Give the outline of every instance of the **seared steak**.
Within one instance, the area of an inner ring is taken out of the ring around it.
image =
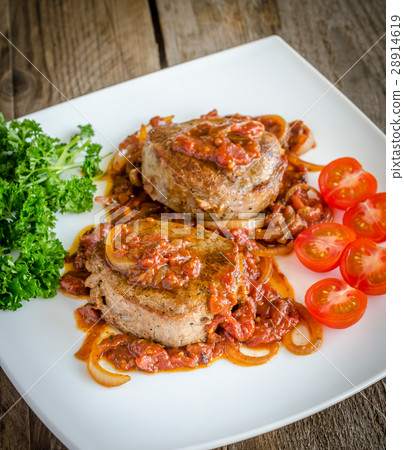
[[[176,347],[202,341],[207,337],[206,326],[214,319],[209,309],[209,302],[212,281],[219,278],[225,272],[230,272],[239,280],[238,269],[229,259],[231,251],[235,260],[238,250],[237,244],[214,233],[203,230],[204,239],[197,238],[197,228],[188,227],[175,223],[168,223],[168,239],[178,238],[178,233],[186,233],[180,237],[190,242],[188,247],[199,258],[201,269],[198,276],[190,279],[186,285],[172,289],[166,289],[162,283],[152,285],[129,284],[127,276],[113,268],[106,258],[105,243],[101,241],[97,243],[86,265],[87,270],[91,273],[85,284],[91,289],[90,302],[100,309],[105,320],[122,331],[131,333],[138,337],[149,339],[170,346]],[[144,219],[136,222],[138,237],[153,236],[161,231],[161,222],[153,219]],[[238,290],[238,280],[233,289]]]
[[[206,135],[210,132],[209,127],[223,128],[238,124],[242,132],[258,122],[224,118],[194,120],[186,123],[161,125],[150,131],[142,151],[142,169],[144,188],[151,198],[164,204],[175,211],[193,213],[201,212],[218,214],[222,216],[227,213],[259,213],[276,200],[287,161],[283,149],[274,135],[265,131],[263,125],[258,123],[262,130],[251,137],[245,147],[255,151],[253,158],[247,163],[238,163],[231,165],[220,164],[220,154],[215,161],[211,155],[204,157],[203,150],[221,152],[220,144],[221,140],[212,139],[212,145],[203,147],[204,142],[197,134],[196,139],[200,149],[196,155],[177,150],[179,139],[188,140],[185,144],[194,151],[193,144],[187,136],[195,136],[192,131],[198,126],[207,128]],[[244,136],[231,131],[223,136],[232,148],[232,153],[237,154],[237,144],[243,141]]]

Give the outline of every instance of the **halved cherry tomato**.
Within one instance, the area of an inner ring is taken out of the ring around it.
[[[368,172],[364,171],[361,165],[355,158],[345,157],[333,161],[324,167],[319,176],[319,185],[322,196],[327,203],[335,207],[342,209],[346,209],[359,203],[374,195],[377,190],[377,181],[373,175]]]
[[[341,280],[333,278],[327,278],[317,282],[310,287],[306,293],[305,298],[305,304],[311,315],[322,324],[331,328],[346,328],[358,322],[363,316],[367,306],[367,298],[364,293],[350,286],[345,282]]]
[[[298,235],[294,243],[294,249],[299,260],[308,268],[316,272],[327,272],[337,267],[344,248],[350,243],[355,240],[356,236],[354,232],[349,228],[343,225],[336,223],[320,223],[311,226]]]
[[[386,248],[380,246],[369,239],[362,238],[350,243],[344,251],[341,259],[340,268],[341,273],[345,281],[352,286],[370,295],[380,295],[386,293]]]
[[[358,237],[363,238],[368,238],[376,242],[382,242],[386,240],[386,193],[379,193],[365,201],[350,208],[346,211],[343,217],[343,224],[354,230]]]

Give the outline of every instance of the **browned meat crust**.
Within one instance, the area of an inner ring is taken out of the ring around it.
[[[177,136],[203,120],[195,120],[186,123],[161,125],[150,132],[143,148],[142,155],[142,168],[144,188],[151,198],[164,204],[177,212],[188,212],[194,214],[198,212],[216,213],[222,215],[229,213],[255,213],[263,211],[267,206],[274,203],[277,197],[283,174],[287,164],[283,149],[275,136],[268,132],[264,132],[259,143],[262,157],[253,160],[246,166],[236,166],[232,169],[221,167],[212,161],[199,159],[172,149],[172,143]]]
[[[106,321],[124,332],[129,332],[139,337],[150,339],[168,346],[176,347],[202,341],[207,337],[206,326],[212,321],[213,317],[209,310],[210,287],[211,281],[227,270],[238,271],[225,255],[233,251],[236,245],[233,241],[228,240],[216,234],[204,230],[205,239],[196,239],[196,228],[183,226],[175,223],[168,223],[169,232],[180,229],[195,237],[191,245],[195,250],[202,263],[202,268],[199,277],[190,280],[187,286],[171,290],[129,284],[126,276],[110,267],[105,257],[105,244],[101,240],[96,246],[86,265],[87,269],[91,274],[86,281],[86,285],[91,288],[90,297],[90,302],[100,309]],[[160,228],[161,221],[139,220],[139,236],[156,233]]]

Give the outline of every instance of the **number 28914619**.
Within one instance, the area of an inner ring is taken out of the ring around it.
[[[401,33],[400,26],[401,22],[400,21],[400,16],[396,15],[392,15],[390,19],[391,20],[390,27],[390,37],[391,43],[390,52],[391,50],[390,59],[390,63],[391,67],[390,71],[392,75],[395,74],[400,76],[400,49],[401,51],[400,38]]]

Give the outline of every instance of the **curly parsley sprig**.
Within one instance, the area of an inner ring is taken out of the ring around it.
[[[55,295],[60,276],[59,269],[63,268],[63,260],[66,253],[61,243],[52,230],[55,225],[57,212],[70,212],[79,213],[90,210],[93,205],[93,195],[96,189],[93,179],[101,173],[99,166],[101,145],[90,142],[94,134],[91,125],[79,126],[79,133],[73,136],[68,143],[62,143],[59,139],[48,136],[35,121],[26,119],[22,121],[15,120],[7,124],[0,112],[0,310],[15,310],[22,306],[21,301],[36,297],[49,298]],[[83,176],[72,175],[69,179],[59,177],[62,173],[77,168],[81,169]],[[77,161],[80,155],[81,161]]]

